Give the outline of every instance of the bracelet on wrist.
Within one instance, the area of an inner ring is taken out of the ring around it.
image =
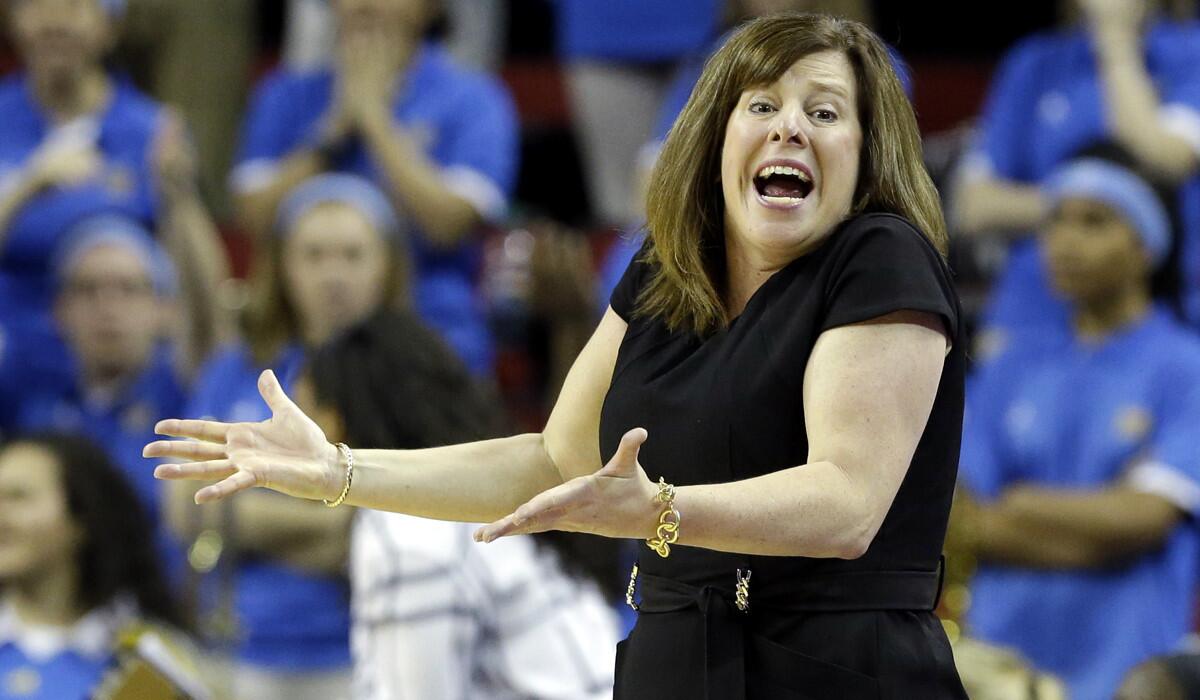
[[[327,507],[334,508],[343,504],[347,497],[351,488],[354,471],[354,457],[352,452],[348,446],[344,443],[339,442],[335,445],[346,465],[345,470],[345,479],[343,487],[338,497],[332,502],[326,499],[321,500]]]
[[[681,519],[679,511],[674,507],[675,491],[675,486],[665,482],[664,478],[660,477],[658,485],[659,489],[656,500],[664,506],[660,515],[655,537],[651,537],[646,540],[647,545],[661,557],[666,558],[670,553],[670,545],[677,541],[679,528]]]

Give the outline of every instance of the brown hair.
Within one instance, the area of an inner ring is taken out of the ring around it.
[[[921,145],[914,112],[893,69],[888,48],[863,24],[826,15],[790,13],[756,19],[745,24],[709,59],[687,103],[669,133],[651,177],[647,202],[648,247],[644,258],[653,271],[638,300],[637,314],[662,318],[671,330],[686,329],[704,335],[728,324],[728,315],[718,291],[724,284],[724,202],[719,179],[725,128],[730,114],[745,88],[773,83],[800,58],[829,49],[844,54],[854,68],[863,141],[859,177],[851,213],[891,212],[911,220],[944,255],[948,241],[938,194],[923,164]]]
[[[265,249],[257,251],[249,279],[249,297],[241,317],[242,331],[255,362],[263,367],[272,363],[285,346],[302,338],[301,320],[288,292],[283,273],[283,250],[286,240],[286,233],[277,232],[266,237]],[[407,244],[403,237],[380,233],[388,244],[388,253],[391,257],[385,280],[384,301],[392,309],[406,309],[411,306],[409,282],[411,273]],[[317,205],[314,209],[327,205]]]

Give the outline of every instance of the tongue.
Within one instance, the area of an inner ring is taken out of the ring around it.
[[[770,176],[764,185],[763,189],[763,193],[768,196],[775,197],[780,197],[803,198],[803,191],[800,182],[795,178],[779,176]]]

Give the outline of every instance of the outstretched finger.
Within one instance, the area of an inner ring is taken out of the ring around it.
[[[189,461],[202,461],[225,458],[225,446],[221,444],[188,440],[161,440],[147,444],[143,449],[143,456],[149,458],[159,458],[163,457],[183,459]]]
[[[257,485],[257,479],[252,473],[240,471],[217,483],[202,489],[196,492],[194,500],[196,504],[201,504],[216,501],[253,487]]]
[[[296,408],[294,402],[289,398],[272,370],[268,369],[259,374],[258,387],[260,394],[274,415],[282,411]]]
[[[511,514],[478,530],[475,537],[476,541],[490,542],[500,537],[541,532],[552,529],[559,529],[563,516],[567,514],[571,508],[571,504],[577,501],[576,495],[581,487],[575,483],[567,483],[540,493],[518,508]]]
[[[163,464],[156,467],[153,474],[155,478],[167,480],[214,480],[227,478],[237,471],[230,460],[226,459],[176,464]]]
[[[624,434],[614,455],[610,460],[598,473],[599,475],[628,477],[635,474],[640,448],[648,437],[648,432],[643,428],[639,427],[631,430]]]
[[[223,443],[232,424],[206,420],[165,419],[155,424],[155,433],[164,436],[188,438],[215,443]]]

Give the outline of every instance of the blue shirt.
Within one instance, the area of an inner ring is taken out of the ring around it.
[[[68,378],[54,369],[68,363],[66,350],[49,315],[55,289],[50,267],[54,251],[72,225],[87,216],[104,211],[125,213],[152,227],[157,207],[151,164],[152,142],[162,118],[162,108],[123,80],[113,79],[111,98],[107,106],[94,115],[76,123],[92,122],[80,131],[94,133],[95,145],[105,161],[98,176],[77,186],[50,188],[36,195],[15,213],[0,245],[0,313],[10,334],[20,335],[38,349],[39,365],[26,367],[26,385],[45,384],[59,387]],[[39,146],[55,131],[55,126],[34,100],[26,76],[20,74],[0,82],[0,180],[15,176]]]
[[[235,612],[239,626],[236,653],[242,661],[253,665],[292,671],[325,670],[349,666],[349,591],[345,579],[302,572],[280,563],[258,558],[243,558],[238,561],[234,585]],[[271,413],[257,390],[257,378],[263,368],[256,364],[247,347],[233,346],[218,352],[207,364],[197,381],[188,415],[232,422],[266,420]],[[288,346],[270,365],[285,388],[289,388],[303,367],[303,351],[297,346]]]
[[[116,660],[112,655],[99,658],[90,657],[71,650],[65,650],[48,659],[41,660],[31,658],[13,643],[0,641],[0,700],[83,700],[92,697],[92,692]]]
[[[982,115],[980,136],[969,161],[1001,178],[1036,185],[1078,150],[1110,136],[1101,83],[1088,35],[1082,31],[1037,35],[1018,43],[1001,61]],[[1158,22],[1151,27],[1144,40],[1145,64],[1161,102],[1162,118],[1200,149],[1200,55],[1200,24]],[[1052,296],[1038,248],[1032,239],[1013,245],[1009,264],[997,282],[985,318],[985,325],[1005,329],[1029,327],[1044,331],[1068,332],[1068,313],[1063,302]],[[1180,190],[1180,214],[1183,225],[1180,254],[1184,288],[1184,306],[1191,321],[1200,323],[1200,177],[1190,179]]]
[[[590,59],[639,62],[671,61],[704,46],[717,30],[723,4],[715,0],[657,0],[653,2],[642,0],[558,0],[556,11],[557,38],[559,53],[570,59]]]
[[[115,466],[122,472],[155,523],[160,523],[161,502],[164,484],[153,477],[153,467],[142,455],[143,446],[157,438],[153,427],[161,419],[181,415],[186,405],[186,390],[172,363],[169,351],[164,347],[156,351],[144,371],[113,397],[103,400],[88,397],[86,391],[78,382],[61,391],[38,393],[24,397],[19,410],[18,425],[25,430],[51,430],[82,433],[106,449]]]
[[[1170,491],[1150,488],[1194,514],[1200,512],[1200,499],[1191,494],[1200,490],[1200,454],[1195,445],[1195,426],[1200,425],[1200,343],[1165,312],[1157,311],[1097,344],[1046,336],[1024,336],[975,376],[969,386],[960,471],[964,483],[982,499],[992,500],[1017,481],[1061,489],[1100,489],[1124,478],[1147,477],[1169,485]],[[1127,564],[1104,570],[1059,571],[981,564],[974,581],[968,620],[974,633],[983,639],[1018,648],[1036,666],[1062,676],[1070,687],[1072,698],[1112,698],[1124,674],[1140,661],[1173,648],[1190,629],[1199,542],[1193,522],[1176,527],[1161,550],[1145,553]]]
[[[442,48],[425,44],[414,57],[391,108],[396,122],[405,126],[441,170],[446,187],[468,200],[485,219],[501,219],[517,175],[519,131],[512,100],[503,85],[493,78],[457,67]],[[241,148],[231,180],[234,190],[249,192],[274,177],[279,161],[314,140],[332,100],[335,78],[331,72],[297,73],[281,70],[266,78],[253,98],[242,134]],[[447,339],[474,373],[491,373],[492,346],[485,320],[485,306],[474,285],[481,261],[481,244],[473,238],[452,250],[434,247],[419,232],[410,237],[417,275],[414,284],[415,306],[424,319]],[[363,145],[355,139],[335,168],[382,183],[383,177]]]

